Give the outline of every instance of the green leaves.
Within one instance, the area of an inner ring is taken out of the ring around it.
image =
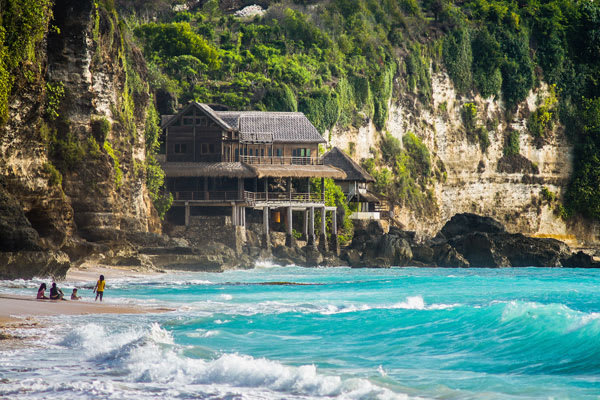
[[[183,55],[193,56],[212,70],[220,69],[221,63],[218,50],[207,42],[204,38],[194,32],[189,23],[185,22],[159,24],[153,23],[143,25],[135,29],[135,34],[143,40],[145,53],[148,58],[152,58],[156,56],[166,59]]]

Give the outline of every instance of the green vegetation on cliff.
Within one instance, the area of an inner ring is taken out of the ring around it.
[[[32,81],[42,72],[37,59],[36,49],[45,36],[52,13],[51,8],[53,4],[52,0],[3,0],[0,4],[0,125],[5,122],[8,115],[8,109],[9,99],[16,83],[21,80]]]

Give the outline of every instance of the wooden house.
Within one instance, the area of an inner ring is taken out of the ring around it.
[[[344,177],[334,179],[335,183],[340,187],[345,194],[350,207],[354,211],[349,217],[353,219],[380,219],[380,201],[378,197],[368,190],[368,185],[375,181],[373,177],[339,148],[334,147],[322,156],[324,164],[332,166],[344,172]]]
[[[177,114],[162,116],[163,142],[161,161],[166,175],[166,187],[173,195],[174,201],[170,217],[177,221],[177,215],[185,215],[181,219],[187,226],[190,214],[203,215],[228,214],[232,225],[245,226],[247,209],[262,212],[264,233],[268,238],[270,213],[274,210],[285,215],[286,232],[291,244],[293,212],[303,212],[305,229],[309,242],[314,242],[314,208],[335,213],[335,207],[325,207],[324,197],[310,192],[309,178],[321,178],[322,185],[325,178],[342,179],[346,175],[337,168],[324,164],[318,153],[318,145],[326,142],[303,113],[292,112],[218,111],[205,104],[192,102]],[[321,232],[326,232],[323,224]]]

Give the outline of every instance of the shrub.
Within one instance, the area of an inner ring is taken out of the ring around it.
[[[545,186],[541,189],[540,193],[543,199],[548,202],[551,203],[555,201],[556,199],[556,194],[552,192]]]
[[[43,170],[47,175],[48,173],[48,182],[50,186],[61,186],[62,184],[62,175],[51,162],[46,162],[43,166]]]
[[[481,150],[485,153],[490,145],[490,141],[488,131],[486,127],[484,126],[479,126],[476,130],[477,137]]]
[[[268,111],[289,111],[293,112],[298,111],[297,99],[289,86],[284,83],[279,86],[280,87],[268,88],[264,95],[262,101]]]
[[[520,147],[519,136],[520,136],[518,131],[513,130],[505,137],[505,141],[503,150],[504,156],[508,156],[520,154]]]
[[[123,173],[120,167],[120,163],[117,155],[108,141],[105,141],[103,147],[106,152],[112,160],[114,169],[114,182],[117,190],[121,187],[123,182]]]
[[[111,129],[111,125],[109,121],[104,117],[93,117],[91,120],[91,124],[92,134],[97,142],[104,143]]]
[[[473,103],[465,103],[462,108],[461,115],[465,129],[467,135],[471,135],[474,133],[477,123],[477,106]]]
[[[468,28],[461,28],[453,30],[445,39],[443,46],[443,58],[450,77],[459,93],[466,93],[472,88],[472,77],[471,68],[473,60],[470,37],[470,32]]]
[[[47,96],[46,101],[46,108],[45,112],[48,119],[53,120],[59,117],[59,110],[61,102],[65,95],[65,90],[63,82],[48,82],[46,85]]]
[[[313,123],[320,133],[323,133],[327,130],[333,127],[338,120],[340,113],[338,98],[336,93],[327,89],[320,89],[311,92],[301,97],[298,106],[299,111],[303,112],[309,120]]]

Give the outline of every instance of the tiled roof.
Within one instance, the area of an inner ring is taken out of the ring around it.
[[[161,126],[164,128],[176,121],[178,116],[187,113],[191,107],[196,107],[200,109],[222,128],[226,130],[236,130],[240,132],[242,142],[246,138],[255,138],[257,133],[265,133],[272,134],[273,142],[292,142],[315,143],[325,143],[326,141],[314,126],[303,113],[297,112],[270,112],[248,111],[215,111],[209,106],[202,103],[192,102],[175,116],[163,116]]]
[[[346,176],[344,180],[348,181],[369,182],[373,182],[374,178],[366,171],[339,148],[335,147],[323,155],[323,162],[324,164],[333,166],[345,172]]]
[[[288,142],[325,143],[326,141],[303,113],[295,112],[277,112],[235,111],[215,111],[214,113],[234,129],[238,129],[241,134],[247,133],[264,132],[273,133],[273,142]]]

